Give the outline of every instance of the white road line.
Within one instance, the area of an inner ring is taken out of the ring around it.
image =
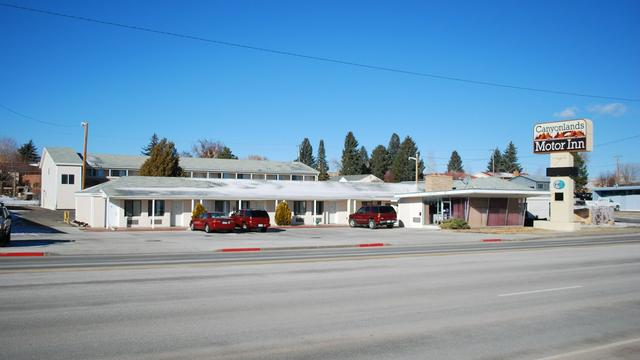
[[[630,339],[599,346],[594,347],[570,352],[551,356],[537,359],[535,360],[555,360],[573,356],[585,354],[591,352],[617,347],[629,344],[640,341],[640,338],[636,338],[634,339]]]
[[[529,291],[517,292],[504,294],[500,294],[497,296],[502,297],[513,296],[531,294],[537,293],[548,292],[564,290],[580,288],[584,287],[580,285],[575,285],[577,286],[572,286],[557,288],[542,289]]]

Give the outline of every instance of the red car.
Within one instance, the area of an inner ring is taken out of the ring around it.
[[[213,213],[204,213],[196,217],[192,218],[190,225],[190,230],[203,230],[208,233],[215,231],[227,231],[229,232],[234,230],[235,224],[231,218],[226,217],[224,213],[215,212]]]
[[[230,217],[235,224],[235,226],[245,231],[249,230],[258,229],[262,232],[266,232],[270,226],[270,219],[268,213],[263,210],[244,209],[233,212]]]
[[[360,208],[357,212],[349,215],[349,225],[353,227],[360,225],[365,225],[372,229],[374,229],[379,226],[386,226],[392,229],[397,219],[396,212],[392,206],[365,206]]]

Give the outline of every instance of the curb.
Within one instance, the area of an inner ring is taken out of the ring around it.
[[[8,253],[0,253],[0,257],[39,257],[46,256],[47,254],[43,252],[10,252]]]
[[[343,245],[314,246],[288,247],[257,248],[226,248],[215,250],[215,252],[256,252],[271,251],[294,250],[326,249],[351,248],[359,248],[378,247],[389,246],[389,244],[379,243],[364,243],[366,244]]]
[[[504,240],[497,238],[491,238],[489,239],[483,239],[480,241],[485,242],[501,242]]]

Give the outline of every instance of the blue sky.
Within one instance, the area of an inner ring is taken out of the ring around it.
[[[442,172],[453,149],[460,151],[466,170],[484,170],[492,148],[514,141],[526,171],[539,174],[548,164],[548,156],[531,154],[532,124],[564,118],[588,117],[594,121],[596,145],[590,159],[591,176],[614,168],[614,155],[622,155],[621,162],[640,162],[640,137],[605,145],[597,145],[640,134],[640,102],[578,97],[490,87],[352,67],[199,42],[0,7],[0,103],[29,117],[66,126],[49,126],[22,117],[0,108],[0,136],[12,137],[22,144],[32,138],[37,146],[69,146],[82,150],[82,120],[91,122],[89,152],[137,154],[153,132],[174,141],[179,150],[188,150],[200,137],[225,142],[240,158],[256,153],[274,160],[292,160],[303,137],[309,137],[316,152],[318,140],[325,139],[328,160],[340,159],[345,134],[350,130],[370,152],[377,144],[386,145],[392,132],[414,137],[423,155]],[[224,41],[393,68],[530,87],[635,99],[640,99],[640,3],[633,1],[502,1],[440,2],[256,1],[7,1],[13,4]]]

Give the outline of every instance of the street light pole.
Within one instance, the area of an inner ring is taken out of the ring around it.
[[[82,188],[80,189],[84,190],[86,186],[86,165],[87,153],[87,149],[88,131],[89,123],[85,121],[81,123],[81,125],[84,129],[84,143],[83,152],[82,173]]]
[[[414,160],[415,162],[415,178],[416,186],[418,186],[418,181],[419,165],[420,153],[418,152],[417,151],[415,157],[411,157],[407,158],[410,160]]]

